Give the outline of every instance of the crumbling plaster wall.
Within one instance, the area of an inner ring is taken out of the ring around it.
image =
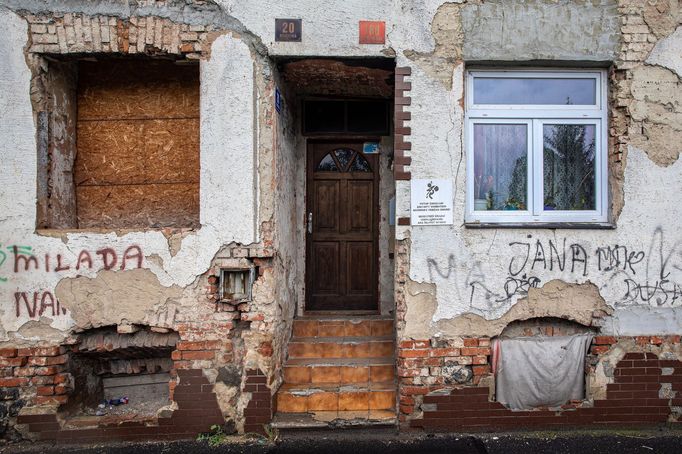
[[[272,188],[276,198],[275,203],[276,250],[275,265],[279,270],[279,280],[275,293],[279,316],[274,327],[273,358],[274,364],[282,364],[286,358],[286,346],[291,333],[292,323],[298,303],[303,300],[305,264],[304,252],[305,246],[303,206],[305,195],[305,152],[297,127],[298,118],[296,114],[295,96],[282,80],[274,62],[271,67],[272,75],[272,83],[267,95],[269,100],[274,99],[276,88],[280,90],[282,102],[280,112],[276,111],[273,103],[262,103],[269,106],[274,132],[274,158],[272,164],[275,170]],[[278,379],[282,378],[277,370]]]
[[[682,183],[682,165],[679,161],[680,74],[673,71],[680,63],[679,6],[675,1],[642,2],[620,1],[575,2],[538,0],[521,2],[469,2],[441,6],[434,16],[447,13],[463,27],[451,26],[448,34],[434,29],[436,42],[431,50],[398,55],[398,66],[412,66],[411,178],[451,178],[454,183],[454,226],[398,227],[397,237],[409,246],[408,263],[408,278],[404,288],[407,310],[403,338],[497,336],[509,321],[544,316],[568,318],[589,325],[602,325],[602,332],[622,335],[673,334],[682,331],[682,237],[675,225],[681,212],[675,191]],[[610,171],[620,179],[611,185],[615,229],[474,229],[463,226],[466,185],[463,142],[465,66],[465,62],[537,62],[544,64],[591,66],[606,61],[615,61],[616,78],[612,82],[614,115],[610,151]],[[398,217],[409,217],[409,182],[398,182]],[[453,46],[456,51],[450,57],[451,84],[444,73],[441,49]],[[545,290],[558,284],[565,287],[558,299]],[[579,315],[593,312],[605,316],[602,321]],[[559,263],[553,249],[566,253],[565,263]],[[428,51],[437,58],[428,60]],[[662,33],[660,24],[668,24]]]
[[[57,341],[64,338],[72,328],[85,328],[91,325],[78,326],[85,299],[69,297],[74,293],[65,289],[78,286],[85,292],[101,291],[101,305],[107,304],[116,309],[113,319],[107,316],[93,323],[101,325],[109,322],[148,323],[150,318],[164,318],[170,300],[192,313],[202,312],[203,289],[199,288],[199,277],[209,269],[212,260],[221,246],[232,243],[251,244],[259,241],[258,183],[256,150],[257,134],[254,58],[251,45],[236,33],[224,33],[214,37],[209,58],[201,60],[201,228],[193,231],[165,231],[157,230],[127,231],[36,231],[36,128],[29,95],[31,75],[24,52],[28,34],[26,20],[3,6],[0,10],[0,22],[7,32],[0,43],[0,56],[7,64],[2,65],[1,98],[3,116],[1,153],[5,160],[1,173],[3,213],[1,218],[0,289],[0,341],[25,342]],[[122,276],[109,288],[105,274],[115,271]],[[133,275],[138,267],[145,270],[144,279],[138,279]],[[92,281],[91,291],[82,287],[84,278]],[[125,297],[139,290],[146,298]],[[173,299],[166,295],[171,288],[183,289],[174,292]],[[130,315],[147,313],[147,319]],[[98,8],[86,4],[95,13]]]
[[[411,0],[368,2],[360,0],[327,3],[245,2],[222,0],[207,10],[200,20],[214,19],[233,24],[242,35],[225,35],[215,40],[210,59],[202,64],[202,156],[201,229],[169,240],[159,231],[94,233],[72,232],[52,237],[35,234],[35,127],[28,97],[30,76],[22,50],[26,43],[26,23],[15,14],[2,8],[0,18],[7,31],[0,53],[3,59],[2,100],[4,106],[3,141],[3,245],[29,245],[36,254],[50,253],[73,265],[82,250],[96,251],[112,245],[120,257],[129,246],[138,245],[145,255],[144,267],[150,269],[162,286],[187,287],[205,270],[221,245],[236,241],[247,244],[258,240],[258,229],[273,218],[275,203],[268,203],[270,164],[261,165],[265,142],[256,142],[263,115],[256,115],[254,79],[267,72],[264,66],[253,68],[254,50],[274,56],[395,56],[398,66],[412,66],[412,178],[442,177],[454,180],[455,220],[463,220],[465,186],[462,138],[465,61],[578,61],[585,63],[615,60],[623,78],[613,83],[623,115],[614,119],[622,173],[624,201],[616,230],[471,230],[458,225],[447,227],[397,227],[397,238],[410,241],[409,279],[434,285],[415,285],[407,305],[430,301],[433,315],[415,328],[433,335],[441,331],[437,322],[475,313],[486,321],[500,318],[524,296],[531,276],[539,278],[538,287],[552,280],[595,284],[605,302],[616,311],[605,329],[621,333],[678,329],[679,282],[680,238],[674,224],[680,210],[672,193],[661,194],[661,181],[668,188],[680,187],[680,165],[673,145],[678,144],[679,78],[679,4],[674,0],[639,2],[627,0],[574,1],[527,0],[523,2]],[[77,273],[72,265],[69,271],[20,273],[3,285],[2,336],[7,339],[29,320],[15,317],[14,292],[51,290],[60,279],[81,274],[93,278],[98,268]],[[363,18],[387,21],[387,42],[385,46],[357,45],[356,23]],[[304,43],[274,43],[274,17],[301,17],[305,23]],[[564,270],[533,260],[538,241],[549,258],[550,239],[556,248],[566,243],[569,256]],[[92,11],[126,14],[130,6],[123,2],[58,2],[53,7],[64,9],[73,3]],[[619,269],[609,269],[604,260],[600,266],[597,248],[613,249],[617,244],[629,260]],[[409,181],[397,183],[397,217],[409,217]],[[68,313],[45,320],[54,329],[65,330],[74,323]],[[229,191],[249,187],[244,181],[268,181],[254,193],[247,191],[240,198],[228,197]],[[569,259],[573,243],[588,256],[585,262]],[[6,278],[14,257],[5,249],[1,276]],[[40,2],[5,1],[11,7],[39,8]],[[163,14],[181,18],[184,7]],[[155,6],[143,2],[139,11],[152,11]],[[533,33],[526,33],[529,20],[534,23]],[[253,48],[243,43],[248,36]]]

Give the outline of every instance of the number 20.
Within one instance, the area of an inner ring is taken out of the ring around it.
[[[282,33],[294,33],[295,31],[295,23],[293,22],[285,22],[283,23],[282,24]]]

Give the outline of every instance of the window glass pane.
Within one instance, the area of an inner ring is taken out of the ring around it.
[[[348,119],[347,117],[348,132],[355,133],[374,133],[382,135],[388,134],[388,106],[387,102],[383,100],[376,101],[349,101],[347,105]]]
[[[596,105],[596,79],[592,78],[524,78],[520,77],[512,78],[493,78],[475,77],[474,82],[474,104],[531,105]]]
[[[595,153],[596,149],[595,132],[595,125],[557,124],[553,125],[544,125],[543,131],[544,143],[544,210],[596,210],[596,188]]]
[[[371,172],[371,169],[366,159],[359,153],[358,153],[349,170],[349,171],[354,172]]]
[[[321,171],[337,171],[339,170],[331,154],[328,154],[324,156],[324,157],[320,162],[316,170]]]
[[[306,133],[316,133],[343,132],[345,129],[344,120],[345,122],[345,105],[343,101],[306,101],[305,106],[304,129]]]
[[[335,152],[336,156],[341,167],[341,170],[344,171],[347,167],[355,152],[350,149],[337,149]]]
[[[475,211],[498,210],[527,210],[527,167],[528,163],[527,138],[527,124],[474,124],[474,207]]]

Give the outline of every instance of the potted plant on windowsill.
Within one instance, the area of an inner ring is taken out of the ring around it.
[[[545,198],[544,203],[544,210],[547,211],[551,211],[556,209],[556,204],[553,198],[554,197],[549,196]]]
[[[503,209],[508,211],[511,210],[525,210],[525,204],[523,204],[523,202],[517,200],[512,196],[507,199],[504,204]]]
[[[493,210],[494,208],[494,193],[491,188],[486,194],[486,200],[485,198],[486,204],[486,209],[489,210]]]

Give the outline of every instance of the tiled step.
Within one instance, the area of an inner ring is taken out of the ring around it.
[[[334,383],[314,385],[283,384],[277,395],[277,412],[282,413],[300,413],[322,411],[354,411],[391,410],[395,408],[396,391],[394,381],[389,382],[356,384],[350,385],[343,383]]]
[[[394,342],[392,336],[361,336],[339,337],[300,337],[296,336],[290,340],[288,348],[289,359],[300,358],[365,358],[392,357],[394,353]]]
[[[393,328],[394,324],[393,319],[384,317],[366,317],[360,318],[356,317],[332,316],[328,316],[323,318],[319,317],[311,318],[299,318],[293,321],[293,336],[309,338],[312,337],[343,337],[358,336],[362,337],[373,336],[393,336]]]
[[[384,357],[382,358],[303,358],[291,359],[284,365],[284,382],[290,384],[316,384],[340,382],[351,384],[360,383],[375,383],[393,381],[395,375],[393,357]]]

